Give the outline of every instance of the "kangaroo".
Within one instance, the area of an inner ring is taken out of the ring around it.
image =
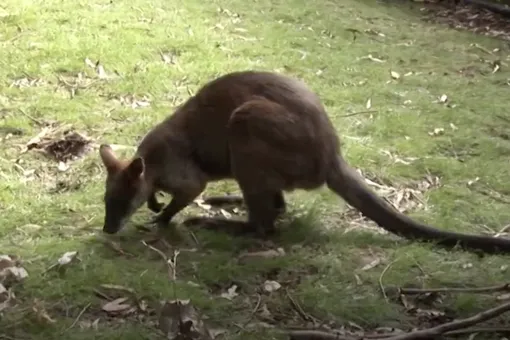
[[[238,184],[248,211],[247,221],[195,217],[185,220],[185,224],[201,224],[207,227],[223,225],[264,236],[275,232],[275,220],[286,208],[283,193],[297,189],[312,190],[325,185],[387,231],[412,240],[431,241],[448,248],[459,246],[469,250],[483,251],[488,253],[510,252],[510,240],[492,237],[449,232],[415,221],[395,209],[372,191],[354,169],[349,166],[341,154],[339,137],[318,96],[301,81],[278,73],[251,71],[243,71],[223,75],[202,86],[197,93],[176,109],[174,113],[152,128],[142,140],[131,160],[119,160],[107,144],[101,144],[99,153],[107,171],[106,178],[104,232],[112,234],[118,232],[137,209],[147,202],[148,208],[157,213],[153,221],[163,226],[204,191],[208,182],[233,178]],[[155,194],[158,190],[170,194],[173,198],[165,207],[157,201]],[[222,201],[237,200],[231,197]]]

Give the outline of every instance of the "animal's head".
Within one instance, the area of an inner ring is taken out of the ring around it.
[[[145,176],[145,166],[143,158],[137,157],[130,161],[126,161],[117,159],[111,147],[103,144],[99,150],[100,156],[107,171],[106,188],[104,196],[105,212],[103,232],[113,234],[119,231],[136,211],[139,208],[146,202],[149,195],[149,188]]]

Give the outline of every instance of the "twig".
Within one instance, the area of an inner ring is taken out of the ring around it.
[[[286,294],[291,303],[293,307],[301,317],[303,320],[308,321],[314,321],[312,317],[305,312],[302,308],[291,296],[288,291],[289,290],[286,290]]]
[[[389,333],[387,337],[382,334],[375,337],[386,340],[415,340],[434,339],[441,335],[457,335],[469,333],[488,332],[510,332],[510,328],[468,328],[474,325],[496,317],[510,310],[510,301],[492,309],[486,310],[467,318],[454,321],[430,328],[393,336]],[[352,337],[315,330],[290,330],[286,332],[290,337],[291,340],[358,340],[360,337]],[[373,338],[370,335],[365,338]]]
[[[510,231],[510,224],[509,224],[505,226],[502,229],[494,235],[494,237],[499,237],[506,233],[509,229]]]
[[[290,340],[356,340],[356,338],[346,336],[338,334],[330,333],[322,331],[314,330],[294,330],[286,333],[290,336]]]
[[[338,116],[343,118],[345,117],[349,117],[362,114],[374,113],[379,112],[376,110],[370,110],[366,111],[362,111],[356,112]]]
[[[443,293],[450,292],[463,293],[461,292],[470,293],[482,293],[491,292],[506,291],[510,291],[510,283],[500,285],[485,287],[475,287],[471,288],[453,287],[429,288],[399,288],[400,294],[411,295],[427,293]]]
[[[154,251],[161,256],[165,263],[168,263],[168,259],[166,255],[160,250],[146,243],[146,241],[142,240],[141,243],[150,249]]]
[[[81,317],[85,312],[91,305],[91,303],[88,303],[80,312],[76,318],[70,326],[61,332],[61,334],[62,334],[73,328],[77,323]]]
[[[476,324],[496,317],[510,310],[510,302],[502,304],[497,307],[483,311],[471,317],[450,322],[432,328],[415,331],[405,334],[399,335],[394,337],[386,338],[386,340],[411,340],[428,339],[453,331],[472,326]]]
[[[38,125],[40,126],[44,126],[47,125],[43,122],[35,118],[27,113],[22,109],[19,109],[20,114],[21,113],[28,118]]]
[[[239,333],[244,330],[245,330],[246,327],[250,322],[253,318],[255,314],[258,310],[261,304],[262,298],[260,294],[258,295],[258,299],[254,309],[252,311],[249,317],[244,323],[243,325],[238,325],[239,329],[237,333]]]
[[[448,336],[453,335],[471,334],[478,333],[506,333],[510,334],[510,328],[485,327],[481,327],[479,328],[469,328],[456,330],[444,333]]]
[[[386,294],[385,289],[383,283],[383,278],[385,274],[398,259],[396,259],[388,264],[384,269],[381,274],[379,278],[379,285],[384,298],[388,303],[389,301],[389,300]]]

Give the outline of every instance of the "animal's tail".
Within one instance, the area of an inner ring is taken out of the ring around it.
[[[351,205],[356,208],[369,218],[375,222],[381,227],[390,232],[408,239],[413,239],[423,241],[434,241],[439,245],[451,248],[457,246],[472,250],[481,250],[487,253],[510,253],[510,240],[487,236],[463,234],[440,230],[422,223],[413,220],[395,209],[366,185],[364,181],[353,168],[351,168],[343,158],[339,157],[332,168],[328,177],[327,184],[330,189],[342,197]]]

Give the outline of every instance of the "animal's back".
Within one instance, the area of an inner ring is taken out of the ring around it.
[[[331,135],[334,130],[317,95],[313,92],[301,81],[283,75],[267,72],[246,71],[230,73],[217,78],[200,88],[196,95],[189,99],[171,116],[156,129],[174,129],[176,134],[184,135],[189,143],[191,157],[202,170],[210,176],[217,179],[231,177],[231,166],[228,143],[228,134],[227,125],[234,110],[246,102],[256,97],[262,97],[279,104],[288,109],[298,119],[300,124],[307,124],[319,138],[324,135]]]

